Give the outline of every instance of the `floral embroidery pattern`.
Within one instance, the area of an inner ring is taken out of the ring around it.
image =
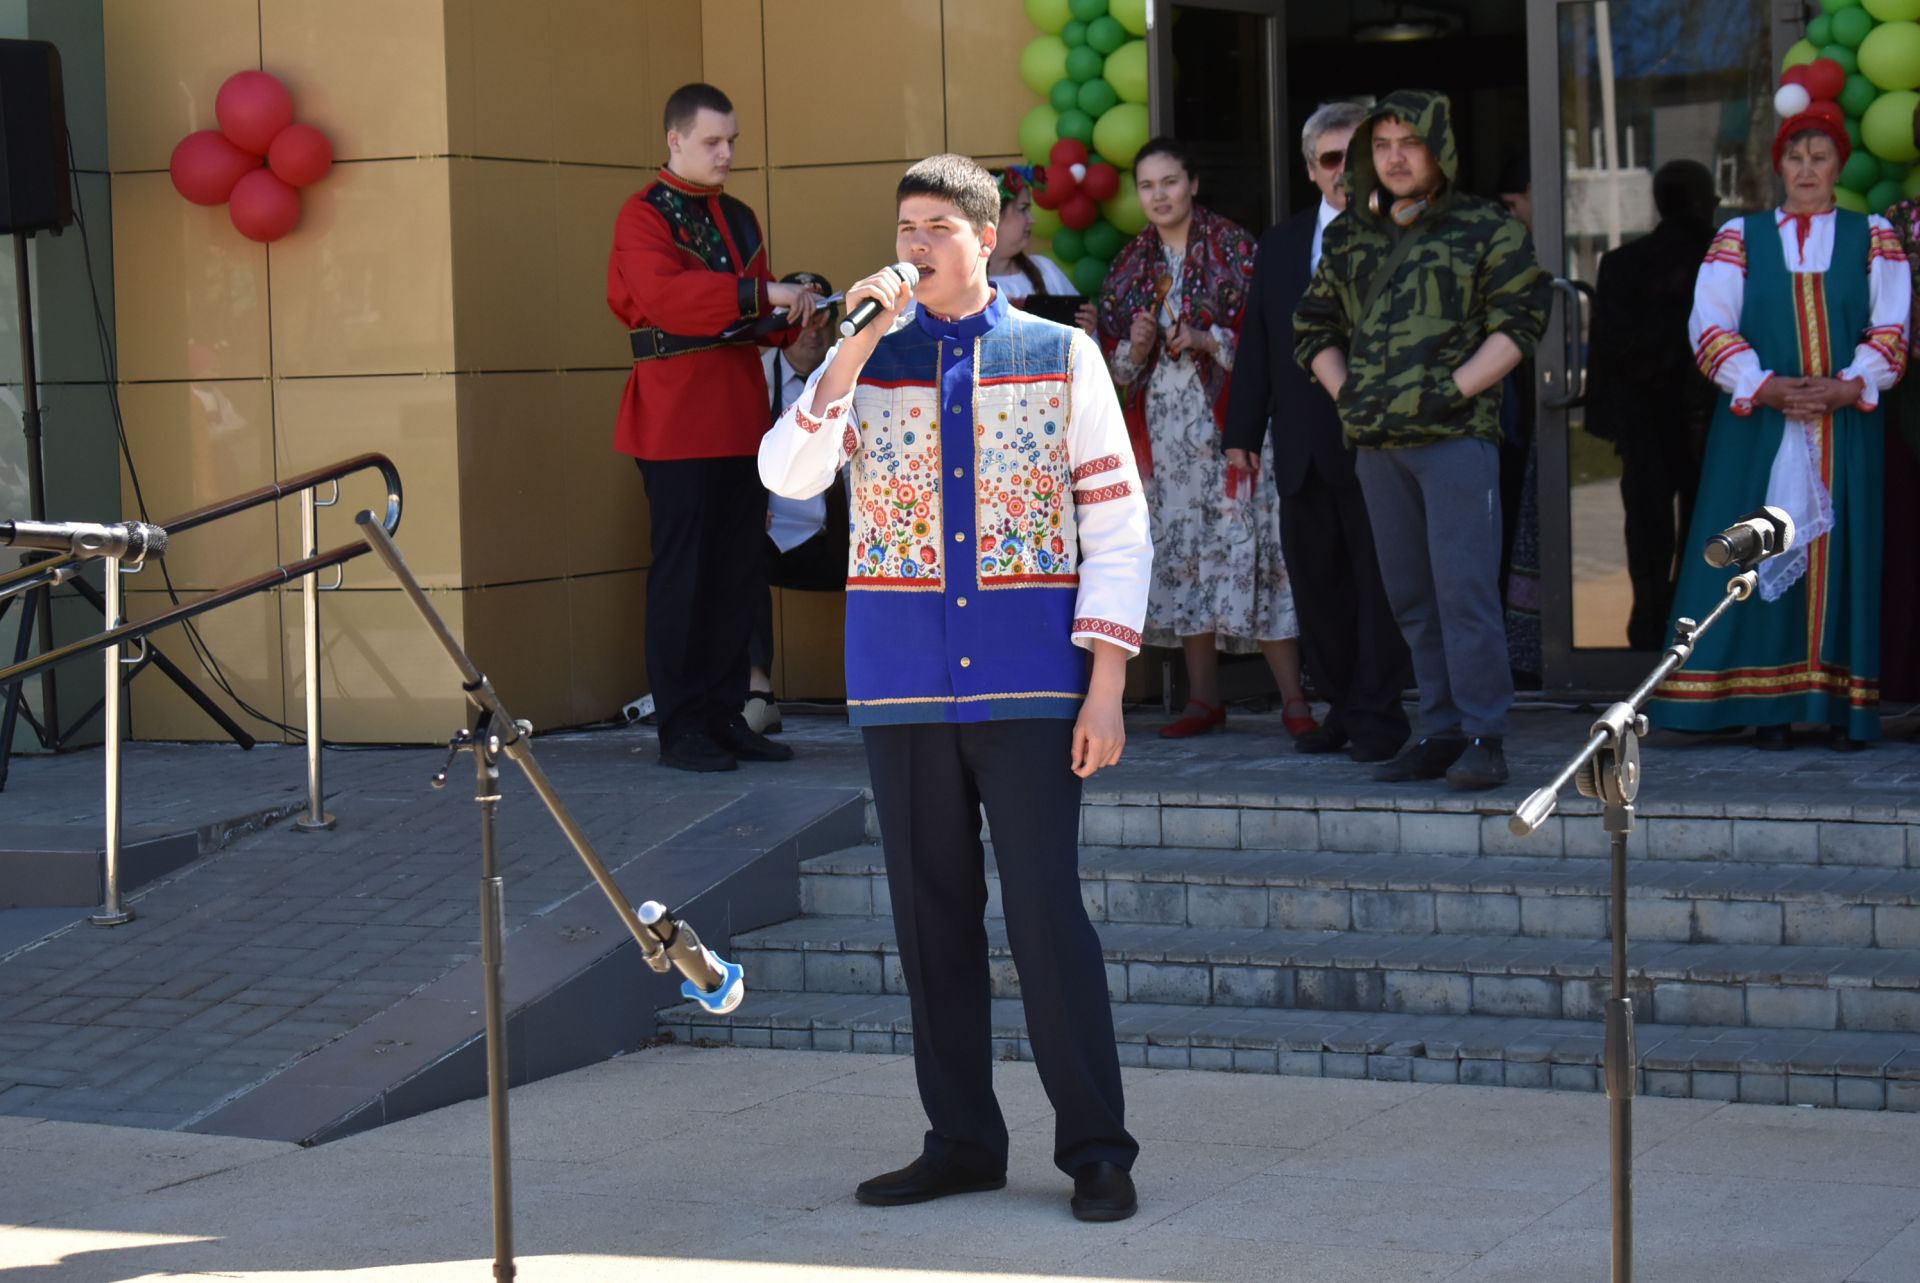
[[[1025,582],[1072,582],[1078,553],[1065,504],[1069,475],[1066,418],[1058,381],[1028,383],[1004,383],[981,388],[977,396],[976,438],[978,573],[982,588]]]
[[[856,436],[849,425],[847,443],[853,467],[852,513],[855,527],[849,570],[849,586],[939,589],[942,585],[939,433],[922,420],[923,407],[893,400],[889,390],[863,388],[855,395],[861,432]]]
[[[1075,635],[1091,633],[1110,638],[1136,648],[1140,646],[1142,639],[1141,632],[1104,619],[1089,617],[1078,617],[1072,623],[1070,632]]]
[[[731,270],[726,242],[706,199],[686,195],[661,182],[651,186],[645,197],[664,218],[677,246],[695,257],[712,270]]]

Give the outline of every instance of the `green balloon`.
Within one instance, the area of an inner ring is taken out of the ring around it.
[[[1805,38],[1817,47],[1832,42],[1831,18],[1824,14],[1814,18],[1807,24]]]
[[[1820,55],[1819,47],[1808,40],[1802,39],[1790,47],[1783,59],[1782,67],[1783,71],[1796,66],[1806,65],[1818,59]]]
[[[1881,159],[1903,163],[1913,163],[1920,155],[1914,144],[1912,124],[1915,108],[1920,105],[1920,94],[1910,91],[1892,91],[1882,95],[1866,112],[1860,123],[1862,138],[1868,150]]]
[[[1857,117],[1863,115],[1880,93],[1880,89],[1863,75],[1857,74],[1849,76],[1838,102],[1847,116]]]
[[[1920,86],[1920,26],[1912,22],[1891,22],[1873,28],[1860,45],[1858,51],[1860,74],[1883,90],[1906,90]],[[1863,16],[1868,17],[1864,10],[1854,10]]]
[[[1063,225],[1053,236],[1052,243],[1055,258],[1064,263],[1071,263],[1083,257],[1086,252],[1083,232]]]
[[[1109,261],[1089,254],[1076,262],[1069,273],[1078,291],[1090,298],[1098,298],[1102,291],[1110,266]]]
[[[1069,51],[1057,35],[1043,35],[1030,42],[1021,53],[1019,66],[1022,80],[1035,94],[1047,95],[1052,85],[1068,74]]]
[[[1022,119],[1018,128],[1017,135],[1021,152],[1027,161],[1034,164],[1048,163],[1050,150],[1058,140],[1058,122],[1061,114],[1048,104],[1042,104],[1031,109]]]
[[[1108,0],[1069,0],[1069,8],[1074,18],[1091,23],[1094,19],[1104,16],[1108,13]]]
[[[1920,198],[1920,166],[1910,171],[1902,184],[1903,193],[1908,199]]]
[[[1093,130],[1094,147],[1114,165],[1124,168],[1131,167],[1135,157],[1150,137],[1150,121],[1147,107],[1138,103],[1122,102],[1101,116]]]
[[[1069,78],[1063,77],[1054,83],[1048,94],[1050,104],[1058,111],[1062,112],[1074,109],[1078,104],[1079,85]]]
[[[1866,196],[1869,212],[1879,214],[1902,198],[1902,190],[1900,184],[1891,182],[1881,182],[1870,189]]]
[[[1087,113],[1076,108],[1059,114],[1057,125],[1059,139],[1075,139],[1083,143],[1091,143],[1095,129],[1095,122],[1093,117]]]
[[[1096,119],[1119,103],[1118,94],[1108,82],[1101,78],[1096,78],[1078,86],[1077,107]]]
[[[1115,90],[1123,102],[1146,104],[1148,100],[1148,69],[1147,48],[1144,40],[1133,40],[1123,45],[1108,56],[1105,62],[1103,76]]]
[[[1063,228],[1057,211],[1044,209],[1036,205],[1031,208],[1033,232],[1033,237],[1040,240],[1050,240],[1056,237]]]
[[[1846,118],[1845,127],[1853,150],[1859,150],[1865,147],[1860,121],[1853,118]]]
[[[1830,59],[1840,64],[1843,70],[1850,75],[1859,71],[1858,61],[1854,49],[1837,42],[1823,47],[1817,52],[1817,57]]]
[[[1110,54],[1126,43],[1129,37],[1124,27],[1109,14],[1095,20],[1088,25],[1087,43],[1103,55]]]
[[[1145,229],[1148,221],[1139,200],[1133,173],[1124,169],[1120,176],[1120,190],[1101,205],[1102,213],[1106,220],[1127,236],[1136,235]]]
[[[1060,38],[1070,49],[1087,44],[1088,24],[1076,19],[1067,23],[1060,33]]]
[[[1125,245],[1126,236],[1110,222],[1102,218],[1086,230],[1083,237],[1087,254],[1099,259],[1112,260]]]
[[[1920,0],[1864,0],[1863,7],[1874,17],[1883,22],[1910,21],[1920,18]]]
[[[1863,191],[1869,189],[1882,179],[1881,164],[1872,154],[1863,149],[1852,152],[1840,175],[1839,182],[1841,186]]]
[[[1078,82],[1085,82],[1101,76],[1104,68],[1104,58],[1100,53],[1089,46],[1084,45],[1067,52],[1064,69],[1066,75]]]
[[[1911,171],[1911,166],[1897,162],[1885,161],[1880,163],[1879,170],[1879,180],[1888,182],[1903,183]]]
[[[1845,9],[1859,6],[1859,0],[1821,0],[1821,7],[1824,13],[1830,15],[1836,14]]]
[[[1854,190],[1842,187],[1835,190],[1835,203],[1840,208],[1863,214],[1871,212],[1866,198]]]
[[[1147,31],[1147,0],[1109,0],[1109,12],[1123,27],[1130,34],[1137,37],[1143,37]]]
[[[1043,33],[1059,34],[1072,16],[1068,0],[1025,0],[1025,10],[1030,22]]]
[[[1830,19],[1832,41],[1856,49],[1875,27],[1875,19],[1864,10],[1856,6],[1843,9],[1833,14]]]

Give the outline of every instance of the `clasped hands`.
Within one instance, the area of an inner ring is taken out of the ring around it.
[[[1218,353],[1220,346],[1208,330],[1190,325],[1183,320],[1178,322],[1167,333],[1166,340],[1169,353],[1177,358],[1190,351],[1212,355]],[[1151,314],[1141,311],[1134,314],[1129,335],[1129,359],[1137,366],[1147,361],[1160,330]]]
[[[1835,411],[1859,404],[1864,391],[1864,381],[1859,378],[1842,379],[1825,377],[1789,378],[1777,375],[1768,378],[1756,392],[1753,399],[1756,404],[1780,411],[1794,421],[1816,421]]]

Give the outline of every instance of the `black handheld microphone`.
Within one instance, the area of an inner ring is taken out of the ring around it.
[[[1761,562],[1790,550],[1794,544],[1796,533],[1792,518],[1780,508],[1767,506],[1746,515],[1707,542],[1703,551],[1704,560],[1712,567],[1723,568],[1733,564],[1743,571],[1751,569]]]
[[[51,551],[81,558],[111,558],[131,566],[139,566],[148,556],[161,557],[168,546],[168,533],[159,526],[141,522],[104,523],[15,521],[0,524],[0,545]]]
[[[851,338],[867,326],[882,310],[878,300],[865,299],[840,324],[840,333],[843,338]],[[919,282],[919,271],[913,264],[903,261],[891,265],[888,269],[911,291]]]

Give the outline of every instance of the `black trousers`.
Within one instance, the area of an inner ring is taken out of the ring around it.
[[[1412,680],[1409,653],[1383,588],[1366,503],[1358,481],[1330,486],[1319,469],[1310,466],[1301,490],[1280,500],[1282,545],[1299,623],[1303,662],[1330,706],[1325,726],[1360,743],[1399,746],[1409,737],[1411,727],[1400,697]]]
[[[751,456],[669,461],[637,460],[648,493],[653,564],[648,575],[646,618],[647,669],[656,707],[659,740],[664,749],[739,712],[747,697],[749,640],[757,606],[766,596],[763,552],[767,496]]]
[[[1625,517],[1625,541],[1633,601],[1627,629],[1629,645],[1635,650],[1657,651],[1668,642],[1668,623],[1678,574],[1677,551],[1690,525],[1700,478],[1700,466],[1693,439],[1683,423],[1675,423],[1670,430],[1635,435],[1617,444],[1622,463],[1621,494]]]
[[[869,727],[864,731],[899,946],[911,1003],[917,1081],[929,1124],[924,1150],[987,1172],[1005,1170],[1009,1134],[994,1094],[981,809],[991,827],[1008,932],[1039,1075],[1056,1112],[1055,1163],[1065,1173],[1102,1159],[1130,1169],[1139,1147],[1124,1127],[1124,1105],[1102,950],[1086,912],[1077,872],[1080,781],[1069,769],[1072,723],[1063,719],[1025,719],[961,725],[943,723]]]
[[[771,588],[824,592],[844,592],[847,576],[847,539],[843,526],[837,539],[831,531],[823,531],[784,553],[770,537],[763,539],[767,590],[760,594],[750,641],[750,663],[755,667],[770,673],[774,656],[774,627]]]

